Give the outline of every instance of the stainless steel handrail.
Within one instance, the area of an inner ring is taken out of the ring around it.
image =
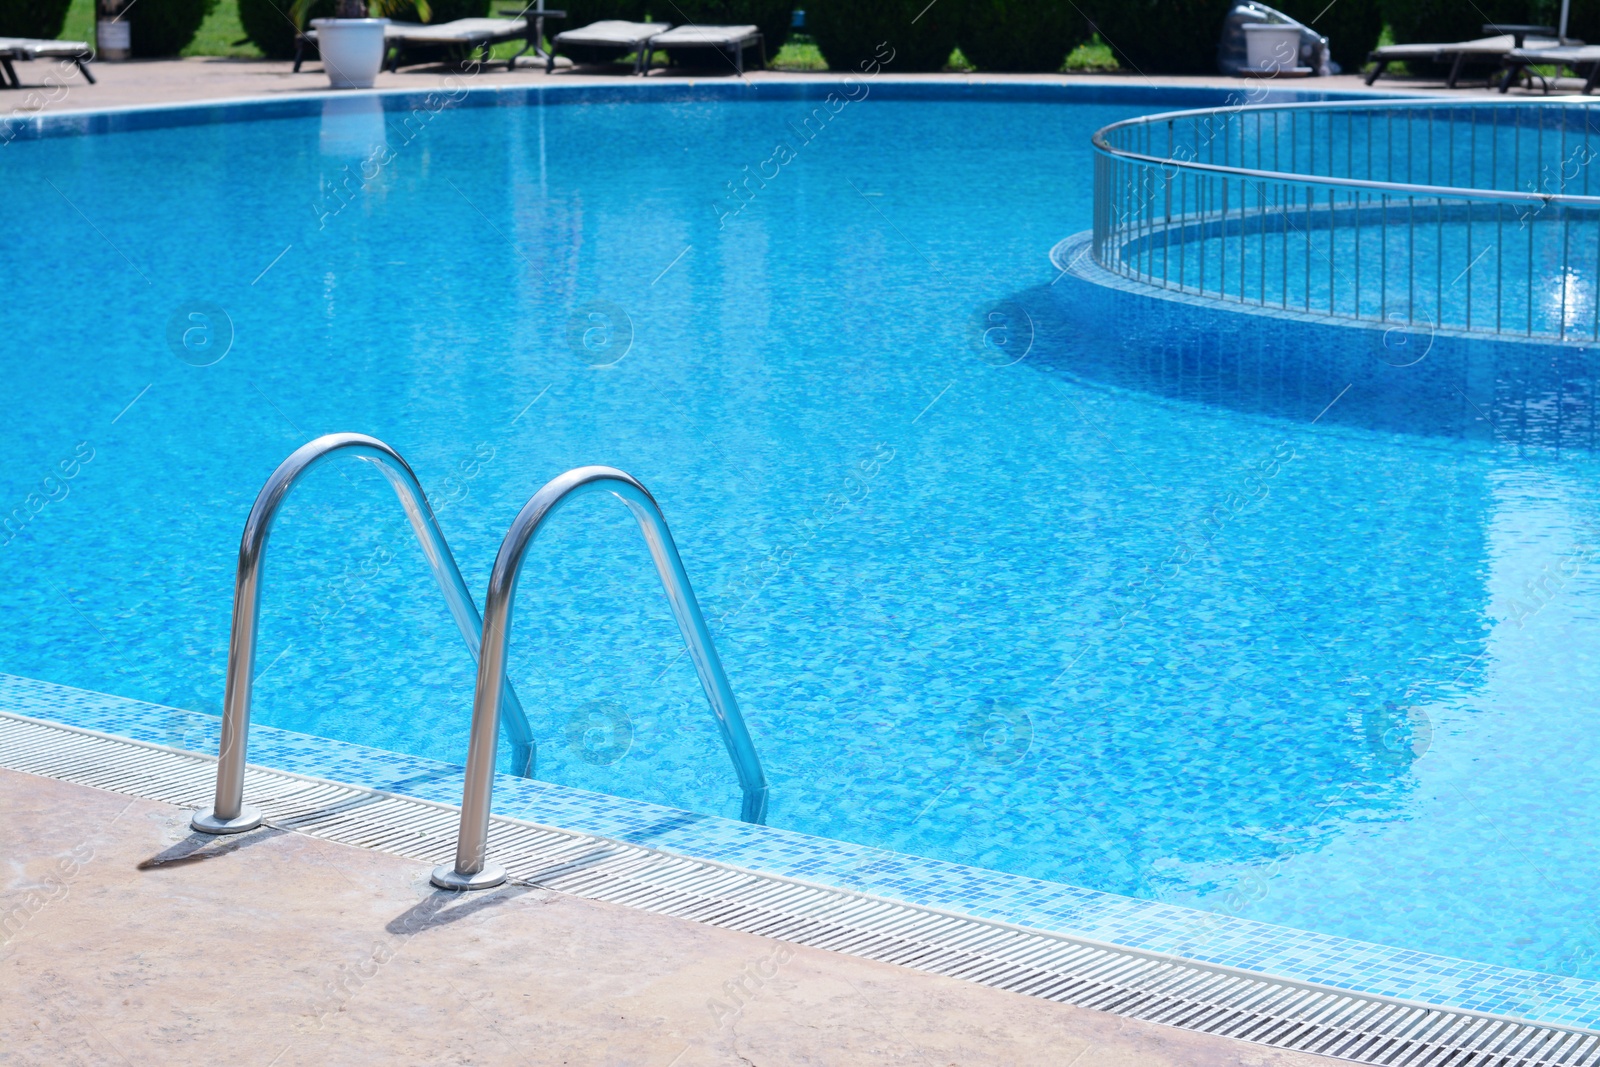
[[[1090,138],[1096,152],[1112,158],[1150,164],[1169,169],[1231,177],[1357,189],[1390,194],[1595,207],[1600,207],[1600,196],[1494,189],[1431,183],[1410,183],[1310,173],[1300,170],[1267,170],[1145,153],[1112,144],[1115,135],[1191,120],[1231,119],[1280,113],[1288,115],[1345,111],[1376,114],[1416,110],[1438,111],[1498,109],[1512,112],[1561,107],[1592,109],[1595,101],[1495,101],[1473,100],[1444,101],[1432,99],[1396,100],[1384,99],[1360,101],[1327,101],[1286,104],[1239,105],[1165,112],[1125,119],[1098,129]]]
[[[516,587],[525,556],[542,524],[567,501],[587,491],[600,490],[612,493],[628,507],[642,531],[743,790],[742,819],[759,824],[765,817],[768,787],[759,759],[672,538],[658,505],[642,484],[621,470],[603,466],[587,466],[568,471],[541,487],[518,514],[503,541],[492,571],[485,603],[484,637],[474,704],[455,866],[439,865],[432,874],[433,885],[448,889],[482,889],[498,885],[507,878],[504,869],[487,861],[487,836],[492,800],[494,759]]]
[[[242,803],[265,548],[276,516],[288,493],[301,477],[333,455],[343,453],[379,467],[400,500],[434,576],[474,660],[478,660],[482,620],[415,474],[398,453],[381,441],[363,434],[343,433],[322,436],[300,447],[279,465],[258,494],[245,525],[239,550],[214,805],[195,814],[190,825],[197,831],[216,834],[238,833],[255,828],[261,821],[260,812]],[[535,742],[525,714],[508,680],[502,679],[501,694],[511,710],[507,720],[519,774],[532,776]],[[491,765],[496,738],[489,738]]]
[[[1569,340],[1600,340],[1600,302],[1595,291],[1600,235],[1600,111],[1592,101],[1441,101],[1428,99],[1348,101],[1194,109],[1131,118],[1094,133],[1093,260],[1105,271],[1165,290],[1240,305],[1369,325],[1404,338],[1410,330]]]
[[[1393,194],[1457,200],[1473,200],[1600,208],[1600,196],[1530,192],[1380,181],[1371,179],[1345,178],[1285,171],[1268,171],[1150,155],[1112,147],[1095,142],[1095,150],[1111,158],[1149,164],[1167,170],[1219,176]]]

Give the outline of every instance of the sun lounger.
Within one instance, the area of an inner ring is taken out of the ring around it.
[[[400,67],[407,49],[459,46],[469,51],[479,50],[481,62],[487,63],[493,46],[504,41],[521,40],[526,43],[519,56],[536,47],[537,42],[532,33],[533,25],[529,19],[520,18],[464,18],[436,25],[393,23],[385,30],[385,44],[389,51],[388,68],[392,71]],[[515,56],[508,63],[508,69],[515,64]]]
[[[451,46],[481,51],[480,62],[487,63],[492,46],[505,41],[524,40],[524,48],[507,62],[508,69],[514,66],[516,59],[530,51],[540,54],[539,41],[543,17],[564,17],[565,12],[550,10],[538,11],[528,10],[535,18],[465,18],[435,25],[391,22],[385,29],[386,68],[393,71],[401,65],[406,49]],[[314,28],[298,35],[293,70],[299,72],[306,47],[315,46],[317,38]]]
[[[1407,44],[1384,46],[1369,53],[1368,61],[1376,64],[1365,80],[1371,86],[1392,62],[1452,63],[1447,85],[1454,89],[1465,64],[1498,68],[1508,54],[1526,45],[1530,47],[1553,47],[1562,43],[1553,37],[1531,37],[1525,31],[1529,29],[1547,30],[1552,36],[1554,31],[1546,27],[1517,28],[1518,32],[1508,32],[1470,41],[1447,44]],[[1486,30],[1498,28],[1487,25]]]
[[[95,79],[86,65],[93,57],[93,51],[86,42],[24,38],[0,37],[0,88],[21,88],[21,83],[13,65],[14,61],[42,59],[62,59],[71,61],[89,83],[94,84]]]
[[[1536,65],[1547,65],[1572,68],[1586,80],[1582,91],[1587,96],[1600,80],[1600,46],[1570,44],[1565,46],[1523,48],[1514,50],[1504,58],[1505,73],[1500,85],[1500,93],[1505,94],[1517,77]],[[1547,94],[1554,79],[1543,79]]]
[[[727,54],[737,73],[742,74],[744,70],[744,51],[753,46],[761,48],[761,65],[765,68],[766,60],[763,36],[755,25],[684,25],[656,35],[650,40],[650,51],[663,50],[671,54],[676,51],[714,49]]]
[[[653,37],[661,33],[668,25],[664,23],[637,23],[618,20],[607,20],[557,34],[552,43],[552,51],[547,63],[547,73],[553,69],[556,51],[568,48],[592,49],[616,53],[620,56],[635,53],[635,74],[642,74],[648,59],[649,43]]]

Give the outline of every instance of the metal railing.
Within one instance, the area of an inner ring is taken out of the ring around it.
[[[260,812],[242,803],[265,550],[274,521],[287,495],[300,478],[333,455],[344,454],[374,464],[381,470],[402,504],[432,572],[474,660],[478,660],[482,620],[415,475],[400,455],[384,443],[366,435],[345,433],[322,436],[295,450],[271,475],[256,498],[244,528],[239,551],[214,804],[211,809],[197,812],[190,822],[194,830],[216,834],[242,833],[261,823]],[[510,711],[506,719],[518,774],[533,775],[534,738],[523,710],[509,682],[502,677],[497,692]],[[496,738],[489,738],[491,765]]]
[[[487,837],[492,800],[495,743],[502,703],[515,594],[522,564],[542,524],[564,504],[582,493],[598,490],[610,492],[628,507],[643,534],[743,790],[742,819],[757,824],[765,818],[768,788],[761,764],[661,510],[644,486],[625,472],[605,466],[588,466],[565,472],[542,487],[519,512],[502,543],[492,571],[485,603],[484,639],[475,695],[455,866],[439,865],[430,880],[442,889],[487,889],[505,881],[506,870],[487,861]]]
[[[1252,106],[1167,113],[1115,123],[1095,133],[1093,254],[1103,269],[1164,289],[1240,304],[1397,326],[1564,339],[1600,339],[1600,171],[1600,105],[1591,102],[1447,101],[1426,100]]]

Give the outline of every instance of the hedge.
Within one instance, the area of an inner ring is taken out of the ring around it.
[[[1330,6],[1327,0],[1281,0],[1271,5],[1329,38],[1332,58],[1347,72],[1356,72],[1365,64],[1367,55],[1376,45],[1384,23],[1384,16],[1379,0],[1338,0]]]
[[[1431,42],[1449,42],[1482,37],[1482,25],[1489,22],[1528,23],[1536,12],[1527,0],[1477,0],[1469,5],[1456,0],[1381,0],[1384,20],[1391,25],[1396,43]],[[1574,4],[1573,8],[1578,9],[1586,5]]]
[[[604,0],[565,0],[557,4],[552,0],[546,5],[567,12],[567,19],[547,21],[546,32],[549,37],[562,30],[579,28],[600,20],[644,21],[649,9],[662,8],[669,14],[671,10],[670,5],[663,0],[648,4],[643,0],[621,0],[615,3]],[[666,14],[657,11],[653,16],[656,21],[670,21],[675,23],[677,19],[668,19]],[[521,7],[530,0],[521,0],[517,3],[504,5]]]
[[[287,15],[290,4],[285,0],[238,0],[240,20],[247,37],[267,58],[284,59],[294,56],[296,29]],[[320,0],[310,11],[310,18],[332,17],[335,0]]]
[[[1053,72],[1061,70],[1068,52],[1090,34],[1086,20],[1068,4],[1055,0],[966,0],[961,9],[958,25],[958,42],[965,57],[980,70],[1027,72]]]
[[[160,57],[177,55],[192,41],[200,26],[216,5],[217,0],[141,0],[125,17],[130,23],[132,54],[139,57]]]
[[[396,22],[418,22],[443,23],[462,18],[488,17],[493,0],[428,0],[430,18],[424,21],[409,2],[402,3],[384,15]],[[495,8],[521,8],[524,4],[516,0],[499,0]]]
[[[0,36],[54,39],[59,37],[72,0],[5,0],[0,5]]]
[[[861,72],[863,63],[878,63],[888,73],[942,70],[956,44],[959,4],[951,1],[928,5],[926,0],[806,0],[806,28],[832,71]]]
[[[1139,73],[1216,74],[1216,47],[1226,15],[1233,5],[1231,0],[1096,0],[1085,8],[1121,65]]]
[[[1225,19],[1235,0],[1095,0],[1085,8],[1122,65],[1143,73],[1216,74],[1216,49]],[[1455,34],[1427,21],[1432,15],[1399,10],[1427,5],[1472,13],[1472,5],[1456,0],[1340,0],[1330,6],[1326,0],[1280,0],[1270,5],[1329,38],[1332,58],[1348,71],[1358,70],[1377,42],[1383,23],[1401,17],[1427,25],[1430,40],[1447,41],[1480,36],[1476,22],[1469,33]],[[1396,41],[1405,41],[1396,25]],[[1496,0],[1484,0],[1485,6],[1490,8]]]

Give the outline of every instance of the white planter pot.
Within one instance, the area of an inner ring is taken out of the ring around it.
[[[384,31],[389,19],[314,19],[311,24],[316,31],[319,53],[333,88],[371,88],[382,65],[385,53]]]

